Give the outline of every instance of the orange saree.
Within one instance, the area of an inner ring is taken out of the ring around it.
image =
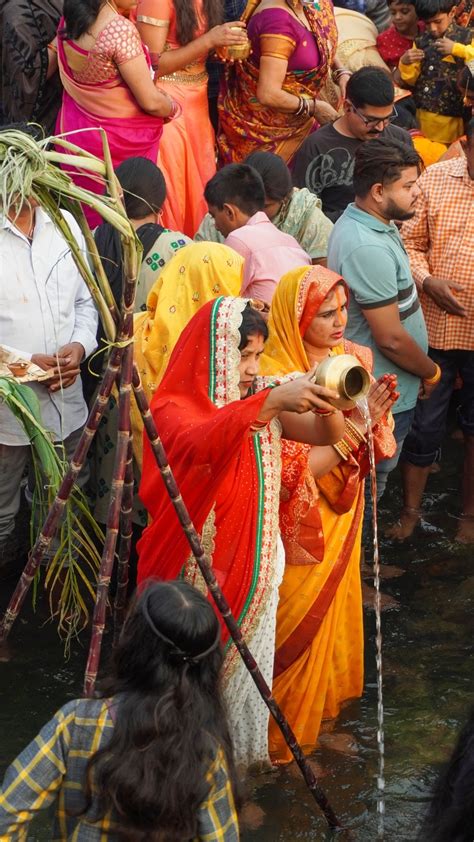
[[[215,138],[209,115],[207,92],[208,77],[205,64],[207,56],[203,55],[201,59],[169,75],[161,75],[158,66],[159,86],[181,105],[181,113],[172,121],[165,125],[159,151],[158,163],[163,172],[168,188],[168,195],[163,207],[162,222],[168,229],[182,231],[189,237],[193,237],[207,211],[207,205],[203,196],[206,183],[215,174]],[[177,49],[181,46],[177,38],[176,27],[176,11],[172,0],[139,0],[136,13],[138,26],[146,24],[166,31],[165,51]],[[207,26],[202,0],[193,0],[200,25],[195,37],[205,33]]]
[[[315,480],[308,466],[309,447],[291,442],[282,442],[282,484],[280,504],[280,530],[285,549],[286,565],[279,597],[273,694],[283,710],[304,750],[309,751],[315,748],[322,720],[336,717],[344,701],[361,696],[363,686],[363,626],[360,572],[359,568],[364,497],[364,477],[367,471],[367,458],[363,451],[352,455],[347,462],[341,462],[324,476]],[[333,286],[342,279],[320,265],[309,269],[303,268],[287,274],[281,280],[272,302],[269,323],[270,335],[262,362],[262,372],[268,374],[310,369],[300,331],[300,324],[311,287],[311,303],[315,315]],[[377,460],[393,453],[395,444],[388,421],[381,421],[374,430]],[[276,727],[270,722],[269,748],[274,763],[290,762],[291,756]],[[344,341],[330,353],[353,353],[369,371],[372,366],[371,352],[366,348]]]

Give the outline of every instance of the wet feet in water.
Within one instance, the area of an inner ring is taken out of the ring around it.
[[[381,564],[380,575],[382,579],[388,579],[397,578],[403,575],[406,571],[402,568],[393,565]],[[363,579],[373,579],[374,575],[374,571],[373,567],[370,563],[370,561],[366,561],[361,567],[361,575]]]
[[[312,758],[306,757],[306,760],[317,780],[318,780],[326,776],[328,772],[321,764]],[[293,761],[283,768],[292,778],[296,778],[298,781],[301,777],[301,770],[295,761]]]
[[[364,581],[362,584],[362,595],[363,605],[365,608],[374,610],[375,602],[375,588],[368,586]],[[394,598],[381,592],[380,594],[381,610],[384,611],[395,609],[400,607],[400,603]]]
[[[474,544],[474,515],[461,515],[458,528],[455,539],[456,543],[467,544]]]
[[[333,732],[329,733],[323,733],[319,735],[318,742],[323,748],[339,752],[346,755],[355,756],[359,754],[359,749],[356,741],[352,735],[348,733],[342,733]]]
[[[239,817],[240,823],[243,830],[257,830],[263,823],[265,819],[265,813],[260,806],[253,802],[250,801],[245,803],[240,812]]]
[[[408,507],[404,507],[401,512],[399,519],[396,523],[389,527],[384,532],[384,537],[391,540],[402,541],[406,540],[412,536],[415,529],[421,520],[421,510]]]

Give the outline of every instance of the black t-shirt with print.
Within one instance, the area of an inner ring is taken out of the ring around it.
[[[348,205],[354,201],[353,176],[355,150],[363,141],[340,134],[332,124],[327,124],[306,138],[295,157],[293,168],[293,182],[296,187],[306,187],[321,199],[323,213],[335,222]],[[384,137],[401,141],[412,147],[413,143],[410,134],[404,129],[389,124],[380,135]]]

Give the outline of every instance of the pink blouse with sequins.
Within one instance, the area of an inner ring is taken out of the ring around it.
[[[118,67],[128,61],[144,54],[144,48],[137,29],[130,21],[118,14],[100,32],[93,47],[89,51],[83,49],[72,41],[66,40],[65,45],[84,56],[86,60],[83,67],[75,70],[70,66],[70,71],[75,81],[84,84],[98,84],[112,79],[120,75]]]

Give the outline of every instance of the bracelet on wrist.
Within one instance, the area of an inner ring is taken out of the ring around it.
[[[310,107],[310,103],[313,101],[308,98],[298,96],[298,104],[297,109],[293,112],[296,117],[300,116],[304,116],[308,117],[311,116]]]
[[[344,461],[348,461],[351,455],[360,451],[361,447],[366,446],[366,438],[365,437],[358,428],[350,419],[346,418],[344,423],[345,431],[344,437],[332,445],[338,454]]]
[[[354,442],[356,450],[362,445],[366,444],[366,440],[365,436],[353,422],[349,418],[345,418],[344,424],[345,426],[345,438],[347,437]]]
[[[440,381],[441,377],[441,369],[439,365],[435,363],[436,369],[436,371],[434,375],[430,378],[423,378],[423,383],[426,385],[434,385],[438,383]]]
[[[316,408],[312,409],[313,414],[314,414],[320,417],[328,417],[334,415],[336,410],[324,410]]]
[[[338,80],[343,76],[348,76],[348,77],[352,76],[352,72],[349,69],[345,68],[338,68],[332,71],[332,77],[333,81],[337,83]]]

